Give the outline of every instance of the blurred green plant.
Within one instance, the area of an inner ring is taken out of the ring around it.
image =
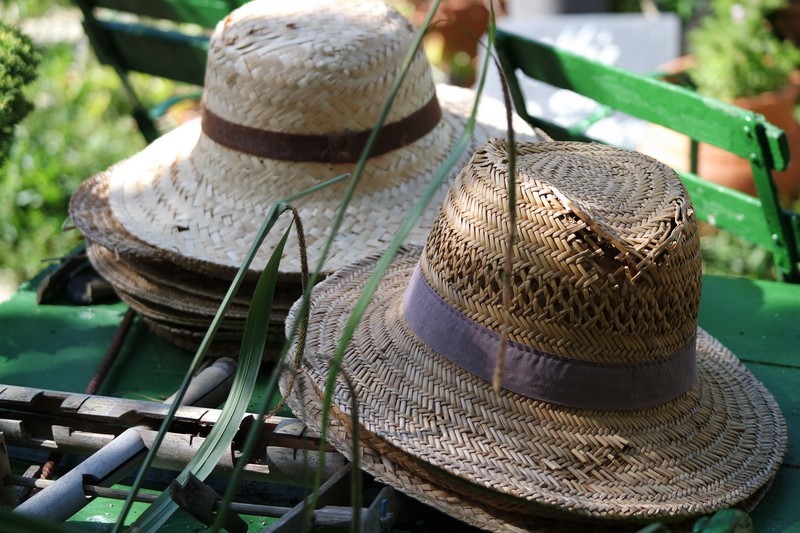
[[[100,65],[84,42],[75,44],[61,43],[43,48],[38,78],[25,92],[36,108],[18,126],[7,164],[0,171],[0,268],[12,271],[16,282],[29,278],[43,267],[42,260],[63,255],[76,246],[80,238],[78,231],[64,232],[62,227],[68,215],[68,199],[83,180],[143,148],[145,144],[129,112],[129,106],[114,70]],[[171,93],[173,85],[163,80],[141,76],[134,80],[155,101]]]
[[[781,88],[787,84],[790,74],[800,63],[800,52],[791,41],[781,39],[775,35],[767,17],[778,9],[787,6],[786,0],[711,0],[712,13],[704,18],[700,26],[689,33],[689,52],[693,55],[695,63],[689,73],[699,92],[717,98],[730,101],[742,97],[750,97]]]
[[[772,254],[765,249],[742,239],[731,234],[701,223],[701,251],[703,259],[703,269],[706,274],[742,276],[757,279],[776,280]]]
[[[53,7],[67,7],[71,5],[69,0],[0,0],[0,9],[5,20],[15,24],[19,19],[27,17],[36,17],[44,15]]]
[[[700,12],[706,9],[710,0],[611,0],[611,11],[616,12],[632,12],[636,13],[655,8],[660,11],[674,12],[681,20],[685,22],[690,20]]]
[[[0,168],[4,164],[13,138],[16,125],[30,112],[32,106],[23,93],[23,87],[31,83],[36,77],[36,70],[40,61],[40,55],[35,49],[30,39],[15,28],[5,23],[0,20]]]

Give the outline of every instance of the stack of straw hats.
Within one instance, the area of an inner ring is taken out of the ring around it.
[[[212,36],[208,57],[202,117],[187,123],[160,138],[139,153],[85,182],[71,198],[70,213],[75,225],[87,236],[90,261],[109,279],[121,297],[140,313],[154,330],[187,349],[194,349],[202,338],[273,203],[342,174],[352,172],[417,32],[396,10],[378,1],[297,0],[289,3],[260,0],[244,5],[219,23]],[[420,51],[411,63],[323,267],[323,275],[386,246],[465,129],[475,96],[472,91],[433,83],[429,65]],[[285,215],[265,239],[248,271],[245,284],[225,318],[212,351],[228,354],[237,347],[254,284],[291,220]],[[312,267],[316,265],[347,184],[338,183],[294,203],[305,229],[305,244]],[[293,235],[285,248],[279,270],[279,287],[269,324],[274,338],[282,338],[283,318],[300,291],[301,256],[297,239]],[[437,206],[463,162],[488,138],[506,135],[506,112],[500,102],[483,98],[471,143],[434,200]],[[408,240],[423,243],[435,214],[434,208],[417,223]],[[526,139],[538,138],[517,116],[513,127]]]
[[[333,388],[329,419],[321,411],[331,366],[355,303],[377,263],[377,257],[361,260],[327,277],[312,293],[305,348],[298,368],[284,371],[280,382],[295,413],[319,432],[324,425],[333,444],[378,479],[471,524],[494,530],[574,530],[579,522],[592,523],[589,530],[607,526],[616,531],[653,521],[687,522],[725,507],[753,508],[773,480],[786,448],[786,426],[774,398],[729,350],[697,326],[701,279],[701,260],[695,214],[680,180],[672,170],[647,156],[605,146],[580,143],[521,143],[517,145],[516,238],[510,253],[512,271],[506,276],[507,245],[512,220],[508,206],[508,152],[504,141],[492,141],[479,150],[457,178],[423,247],[407,246],[394,259],[342,354],[341,369]],[[300,302],[291,310],[287,325],[297,318]],[[360,446],[353,450],[352,435],[358,432]]]

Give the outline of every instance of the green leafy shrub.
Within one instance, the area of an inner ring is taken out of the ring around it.
[[[40,55],[34,48],[30,39],[15,28],[5,23],[0,20],[0,168],[4,164],[13,138],[16,125],[30,112],[32,105],[25,97],[22,91],[23,87],[31,83],[36,77],[36,70],[40,60]]]
[[[42,60],[37,79],[25,90],[36,108],[17,126],[15,138],[6,166],[0,169],[0,269],[12,270],[15,283],[29,278],[44,267],[43,260],[65,254],[78,244],[81,235],[76,231],[63,232],[62,228],[67,217],[69,198],[83,180],[143,148],[145,143],[128,111],[129,106],[113,69],[99,65],[90,49],[84,44],[59,43],[41,48]]]
[[[712,0],[712,13],[703,19],[701,25],[689,33],[689,51],[694,57],[695,65],[690,69],[689,73],[699,92],[717,98],[730,101],[742,97],[752,97],[764,92],[773,91],[786,85],[789,75],[800,62],[800,51],[789,41],[779,39],[773,32],[767,16],[787,4],[785,0]]]

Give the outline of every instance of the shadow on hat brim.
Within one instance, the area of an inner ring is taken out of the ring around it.
[[[90,241],[87,245],[87,254],[92,264],[98,272],[116,288],[134,296],[189,314],[215,316],[233,281],[214,278],[183,269],[171,263],[146,261],[135,258],[128,259],[116,256],[110,250]],[[302,295],[302,286],[298,284],[283,283],[274,293],[272,311],[279,316],[281,324],[288,310],[297,298]],[[238,292],[232,296],[231,303],[226,313],[226,317],[245,319],[256,286],[252,284],[245,283],[240,286]]]
[[[418,339],[403,320],[399,303],[422,248],[411,247],[401,250],[380,285],[345,354],[342,367],[357,393],[364,470],[402,491],[476,525],[493,529],[496,522],[518,526],[539,518],[572,521],[681,522],[731,506],[754,506],[777,472],[786,447],[786,425],[773,397],[733,354],[702,329],[697,329],[697,382],[687,393],[665,404],[640,410],[606,411],[572,408],[534,400],[504,390],[495,395],[491,385],[440,357]],[[319,429],[319,403],[328,375],[328,358],[335,352],[342,330],[377,260],[373,257],[346,268],[316,287],[312,297],[309,332],[301,373],[305,391],[296,392],[291,405],[310,427]],[[337,380],[332,412],[339,426],[334,444],[348,455],[352,396],[343,379]],[[426,484],[446,492],[446,499],[419,489]],[[287,320],[287,328],[298,312],[296,303]]]
[[[186,271],[167,263],[150,264],[146,265],[141,261],[130,263],[90,240],[87,244],[87,254],[94,267],[112,286],[119,297],[141,316],[152,331],[183,350],[196,352],[212,322],[225,295],[222,291],[229,283]],[[226,356],[236,358],[239,352],[253,287],[243,286],[240,291],[239,303],[230,306],[221,322],[207,353],[211,357]],[[276,294],[276,299],[270,313],[268,341],[269,346],[264,355],[265,360],[277,359],[278,349],[284,342],[284,322],[291,303],[291,297],[297,298],[301,291],[297,289],[291,291],[291,296],[285,292]],[[172,285],[166,280],[153,280],[143,273],[169,278],[172,274],[176,280],[192,286],[191,292]]]
[[[198,350],[206,334],[206,330],[201,328],[197,329],[181,325],[176,325],[157,321],[147,318],[142,318],[151,331],[171,344],[185,351],[194,353]],[[241,331],[232,332],[218,331],[208,348],[206,356],[211,358],[226,357],[237,359],[241,348]],[[285,338],[282,329],[276,326],[268,326],[269,329],[262,359],[266,362],[273,362],[278,360]]]

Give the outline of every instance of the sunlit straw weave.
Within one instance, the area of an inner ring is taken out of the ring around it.
[[[211,320],[273,202],[354,169],[360,149],[352,151],[350,162],[303,160],[303,150],[290,157],[260,155],[231,145],[214,133],[207,118],[214,115],[235,128],[254,128],[256,137],[266,131],[281,137],[273,143],[253,141],[259,147],[281,146],[287,135],[331,135],[334,147],[349,132],[368,132],[376,122],[416,31],[402,15],[382,2],[358,0],[345,1],[301,0],[290,2],[255,1],[234,11],[216,28],[211,40],[203,105],[207,116],[190,122],[163,136],[139,153],[84,182],[70,200],[70,214],[76,226],[96,245],[92,259],[125,300],[184,347],[181,333],[197,338],[196,328]],[[422,52],[415,56],[384,126],[387,130],[420,115],[438,118],[389,138],[398,147],[373,155],[366,164],[361,182],[334,243],[323,274],[386,247],[466,127],[475,97],[474,91],[433,83],[430,68]],[[309,259],[315,266],[347,184],[342,183],[295,202],[303,222]],[[481,99],[474,132],[465,154],[437,193],[436,206],[461,164],[487,138],[506,134],[506,107],[491,98]],[[300,293],[300,244],[292,234],[282,257],[272,323],[283,317],[288,306]],[[227,320],[244,313],[254,283],[290,220],[286,213],[262,245]],[[430,209],[411,232],[410,241],[423,242],[436,211]],[[520,138],[544,139],[515,115],[512,122]],[[102,258],[97,249],[109,251]]]
[[[342,368],[353,389],[340,377],[333,394],[334,444],[349,455],[351,401],[357,397],[361,427],[363,467],[377,478],[455,516],[487,529],[538,528],[542,518],[569,531],[563,521],[684,521],[728,506],[753,506],[778,470],[786,445],[786,425],[771,394],[726,348],[697,326],[700,283],[700,259],[694,213],[679,179],[671,170],[649,158],[614,148],[574,143],[519,144],[517,198],[519,241],[514,248],[513,299],[510,308],[503,305],[500,284],[509,220],[506,204],[507,153],[501,140],[482,147],[459,176],[439,214],[424,250],[412,246],[401,251],[384,277],[345,354]],[[568,358],[600,365],[616,363],[648,364],[696,338],[696,379],[690,389],[671,400],[647,408],[607,410],[570,407],[501,390],[442,357],[419,338],[403,316],[401,300],[417,263],[435,292],[465,316],[498,332],[507,330],[512,340]],[[374,257],[341,270],[316,287],[313,295],[308,340],[291,408],[311,426],[319,429],[321,397],[328,377],[328,365],[351,311],[378,259]],[[298,310],[296,304],[286,322],[291,324]],[[282,376],[285,389],[291,370]]]
[[[211,41],[205,85],[205,108],[233,124],[283,134],[340,134],[350,131],[369,131],[374,125],[416,31],[402,15],[382,2],[298,0],[292,2],[254,1],[234,11],[217,27]],[[115,252],[170,260],[196,271],[229,276],[240,266],[271,204],[282,198],[354,169],[354,164],[284,160],[254,155],[217,143],[203,131],[199,118],[163,136],[138,154],[86,182],[71,198],[70,213],[76,225],[92,240]],[[464,130],[475,96],[471,90],[435,85],[423,52],[417,53],[388,117],[387,127],[421,110],[436,95],[443,115],[431,130],[405,145],[369,159],[341,230],[333,244],[326,272],[385,247]],[[305,228],[310,260],[316,261],[347,184],[341,183],[297,202]],[[447,181],[486,138],[504,135],[507,120],[503,104],[485,97],[478,111],[478,122],[468,150]],[[288,216],[268,237],[251,268],[261,271],[288,222]],[[291,239],[280,267],[285,276],[299,272],[298,245]],[[414,229],[409,240],[423,242],[435,213],[430,211]],[[519,136],[529,139],[540,138],[518,117],[513,120]],[[447,190],[444,186],[435,202],[439,202]]]

